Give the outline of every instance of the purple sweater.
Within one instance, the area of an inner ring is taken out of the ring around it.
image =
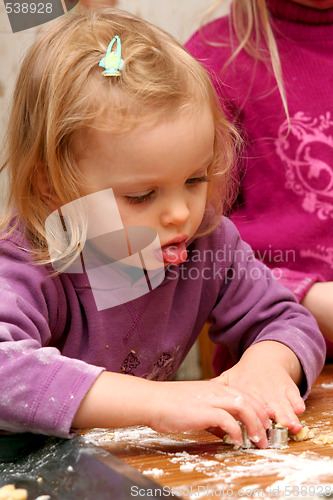
[[[1,290],[0,313],[0,377],[1,381],[0,404],[0,428],[12,431],[30,431],[67,437],[70,432],[72,420],[83,398],[103,369],[156,380],[171,380],[208,318],[213,321],[211,336],[215,342],[227,344],[237,359],[250,345],[263,340],[275,340],[287,345],[293,350],[301,361],[306,378],[305,397],[323,365],[325,350],[324,344],[315,322],[305,309],[296,302],[292,294],[278,283],[264,265],[255,259],[248,245],[243,242],[233,224],[224,218],[219,227],[207,236],[194,240],[188,248],[190,255],[184,264],[167,266],[165,280],[156,288],[144,296],[110,309],[98,312],[86,274],[62,274],[52,277],[48,267],[33,264],[17,232],[9,239],[0,241],[0,284]]]
[[[274,77],[264,64],[260,62],[255,66],[253,59],[243,51],[224,72],[220,70],[231,55],[229,18],[224,17],[212,22],[203,31],[204,37],[214,43],[224,42],[224,46],[215,47],[204,42],[198,31],[187,44],[187,48],[211,73],[223,106],[243,132],[245,140],[244,163],[241,194],[238,206],[231,217],[243,239],[249,243],[259,258],[272,268],[279,268],[277,275],[281,275],[281,282],[293,291],[300,300],[315,281],[333,281],[333,91],[333,8],[322,11],[302,6],[287,0],[267,0],[281,61],[290,117],[290,134],[286,137],[288,125]]]

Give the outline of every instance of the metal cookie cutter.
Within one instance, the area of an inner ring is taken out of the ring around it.
[[[267,435],[269,446],[268,445],[269,448],[280,449],[287,448],[288,446],[288,428],[282,426],[273,422],[271,428],[267,430]]]
[[[267,430],[268,446],[270,448],[279,449],[283,449],[288,447],[288,428],[278,425],[272,422],[272,427]],[[240,427],[241,427],[243,443],[241,446],[242,449],[256,448],[256,445],[248,437],[246,429],[243,424],[239,422]]]

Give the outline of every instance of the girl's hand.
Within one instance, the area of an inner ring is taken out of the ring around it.
[[[226,387],[216,379],[208,381],[161,382],[157,384],[152,395],[154,404],[151,410],[151,418],[147,425],[160,432],[179,432],[191,430],[214,429],[223,430],[219,434],[227,433],[235,444],[242,445],[242,437],[240,427],[236,420],[241,421],[247,429],[248,436],[257,446],[263,448],[268,446],[265,429],[269,428],[269,418],[264,406],[248,394],[232,387]]]
[[[264,341],[253,345],[247,349],[238,363],[215,379],[229,387],[245,391],[256,399],[260,404],[265,406],[269,415],[276,423],[280,423],[288,428],[291,432],[296,433],[300,431],[302,427],[297,415],[302,414],[306,407],[296,384],[301,382],[303,374],[298,358],[287,346],[275,341]]]
[[[147,425],[159,432],[179,432],[215,428],[229,434],[235,444],[242,444],[241,430],[236,420],[242,421],[247,430],[248,436],[260,447],[264,448],[268,445],[265,429],[269,428],[269,417],[263,405],[251,396],[233,387],[227,387],[216,379],[211,381],[200,381],[166,382],[152,381],[128,375],[107,372],[102,372],[86,395],[77,411],[72,424],[73,428],[114,427],[123,427],[137,425]]]
[[[310,311],[317,321],[320,329],[325,338],[333,342],[333,282],[317,282],[312,286],[304,297],[301,303],[304,306]]]

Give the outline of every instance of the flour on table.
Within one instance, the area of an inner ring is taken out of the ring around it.
[[[198,472],[203,476],[198,484],[207,484],[211,488],[234,487],[240,479],[251,482],[254,478],[274,476],[273,483],[267,489],[265,498],[270,498],[269,488],[278,488],[282,491],[290,491],[291,486],[297,488],[303,485],[322,485],[325,478],[333,478],[333,460],[328,457],[323,457],[314,452],[294,453],[271,449],[262,450],[258,449],[235,450],[228,448],[224,445],[215,448],[215,454],[208,450],[198,453],[196,447],[192,448],[192,444],[197,442],[189,437],[186,441],[186,433],[183,433],[181,440],[177,435],[157,433],[149,427],[138,426],[133,428],[115,429],[92,429],[83,435],[86,439],[100,446],[110,449],[119,442],[126,443],[130,447],[159,450],[160,454],[164,455],[170,463],[177,465],[184,478],[184,490],[188,487],[186,480],[187,474]],[[313,441],[319,438],[319,428],[311,429],[304,424],[303,432],[298,434],[297,439],[302,440],[308,439]],[[147,470],[140,470],[143,474],[158,479],[168,474],[168,468],[163,469],[151,468]],[[249,489],[255,489],[255,485],[249,485]],[[163,448],[164,445],[170,445],[170,448]],[[197,484],[191,483],[194,489]],[[329,437],[330,433],[324,435]]]
[[[161,435],[149,427],[145,426],[135,426],[133,427],[113,429],[99,428],[93,428],[84,433],[84,438],[88,441],[99,446],[121,442],[126,442],[131,445],[135,445],[141,447],[149,447],[150,445],[154,445],[154,447],[164,445],[174,445],[180,442],[177,437],[170,434]],[[182,439],[182,443],[194,443],[194,439]],[[186,437],[186,432],[181,435]]]
[[[158,477],[165,474],[163,469],[153,468],[154,469],[150,469],[142,471],[142,474],[145,475],[156,477]]]
[[[329,383],[322,383],[320,386],[327,389],[333,389],[333,382]]]

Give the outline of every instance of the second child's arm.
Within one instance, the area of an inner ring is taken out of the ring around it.
[[[302,300],[301,304],[308,309],[317,321],[320,329],[325,338],[333,342],[333,282],[317,282],[311,286],[311,287]]]
[[[247,429],[248,434],[259,447],[267,447],[267,439],[265,431],[269,426],[269,418],[265,407],[254,398],[235,388],[225,386],[215,380],[210,381],[157,382],[126,375],[107,372],[103,372],[93,385],[80,405],[72,424],[74,428],[101,427],[120,427],[136,425],[147,425],[159,432],[181,432],[191,430],[200,430],[214,427],[228,433],[235,444],[242,444],[241,430],[236,420],[241,421]]]

